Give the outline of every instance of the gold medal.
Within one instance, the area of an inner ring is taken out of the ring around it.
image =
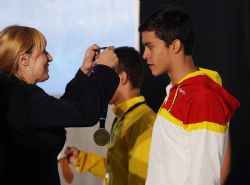
[[[110,135],[108,131],[104,128],[100,128],[94,133],[93,137],[96,144],[100,146],[103,146],[109,143],[110,137]]]
[[[105,144],[109,143],[110,138],[110,134],[109,133],[105,128],[105,122],[107,114],[108,108],[108,106],[106,106],[102,112],[101,112],[99,120],[100,126],[100,128],[95,132],[93,136],[94,140],[97,145],[102,146],[107,145]]]

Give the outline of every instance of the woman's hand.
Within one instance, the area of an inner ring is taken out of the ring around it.
[[[118,64],[118,59],[114,51],[115,48],[112,46],[107,47],[101,54],[100,52],[100,48],[98,45],[94,44],[93,45],[89,47],[86,51],[83,63],[80,69],[84,72],[83,73],[89,76],[91,75],[93,67],[97,65],[105,65],[111,68],[113,68],[117,66]]]
[[[114,46],[110,46],[108,47],[101,53],[100,53],[99,57],[95,61],[97,65],[101,64],[104,65],[109,66],[107,67],[113,68],[117,66],[118,64],[118,58],[115,53],[114,50],[115,50]]]
[[[94,44],[88,48],[85,53],[85,57],[84,58],[83,63],[80,69],[81,69],[83,73],[89,76],[90,76],[91,72],[92,74],[92,68],[96,65],[95,61],[97,57],[98,59],[99,53],[99,46],[95,44]]]

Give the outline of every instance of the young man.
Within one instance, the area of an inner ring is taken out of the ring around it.
[[[92,173],[101,179],[105,179],[105,184],[112,185],[144,185],[146,179],[152,130],[154,120],[156,115],[147,105],[143,96],[140,96],[139,91],[143,75],[143,63],[139,54],[134,48],[126,47],[115,48],[115,52],[119,61],[116,71],[120,78],[120,83],[115,93],[110,102],[110,104],[114,104],[113,111],[117,118],[112,128],[111,135],[111,140],[109,143],[107,153],[107,158],[93,154],[80,151],[75,147],[71,147],[65,151],[66,154],[70,162],[74,164],[77,170],[81,173],[88,171]]]
[[[239,106],[238,101],[225,90],[222,88],[219,76],[216,72],[199,68],[194,65],[192,55],[193,48],[195,41],[195,30],[189,17],[182,9],[172,6],[163,6],[149,17],[140,25],[139,30],[142,36],[142,42],[145,47],[143,57],[146,61],[153,75],[156,76],[166,73],[169,77],[171,82],[166,88],[167,96],[159,110],[154,126],[153,131],[149,163],[148,176],[145,184],[149,185],[220,185],[220,172],[225,150],[225,146],[228,139],[228,129],[230,120],[234,112]]]

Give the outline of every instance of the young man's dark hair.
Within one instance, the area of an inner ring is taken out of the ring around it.
[[[132,47],[119,47],[115,49],[115,53],[116,53],[119,60],[118,67],[117,65],[116,71],[118,74],[122,71],[124,71],[126,72],[128,76],[130,81],[133,88],[140,88],[143,76],[144,66],[143,67],[143,62],[140,55],[138,51],[137,51]]]
[[[141,32],[148,31],[155,31],[155,35],[160,39],[165,41],[167,46],[169,46],[175,39],[179,39],[183,44],[184,48],[184,52],[187,56],[188,55],[192,54],[195,42],[196,34],[196,32],[189,15],[180,8],[169,5],[165,5],[156,11],[144,21],[143,21],[139,27],[139,31]]]

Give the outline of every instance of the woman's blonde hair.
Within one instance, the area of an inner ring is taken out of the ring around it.
[[[0,70],[5,73],[14,74],[17,70],[17,62],[21,53],[31,53],[36,50],[38,54],[39,54],[43,52],[46,46],[46,40],[44,36],[41,32],[34,28],[23,26],[22,26],[15,25],[4,28],[0,33]]]

